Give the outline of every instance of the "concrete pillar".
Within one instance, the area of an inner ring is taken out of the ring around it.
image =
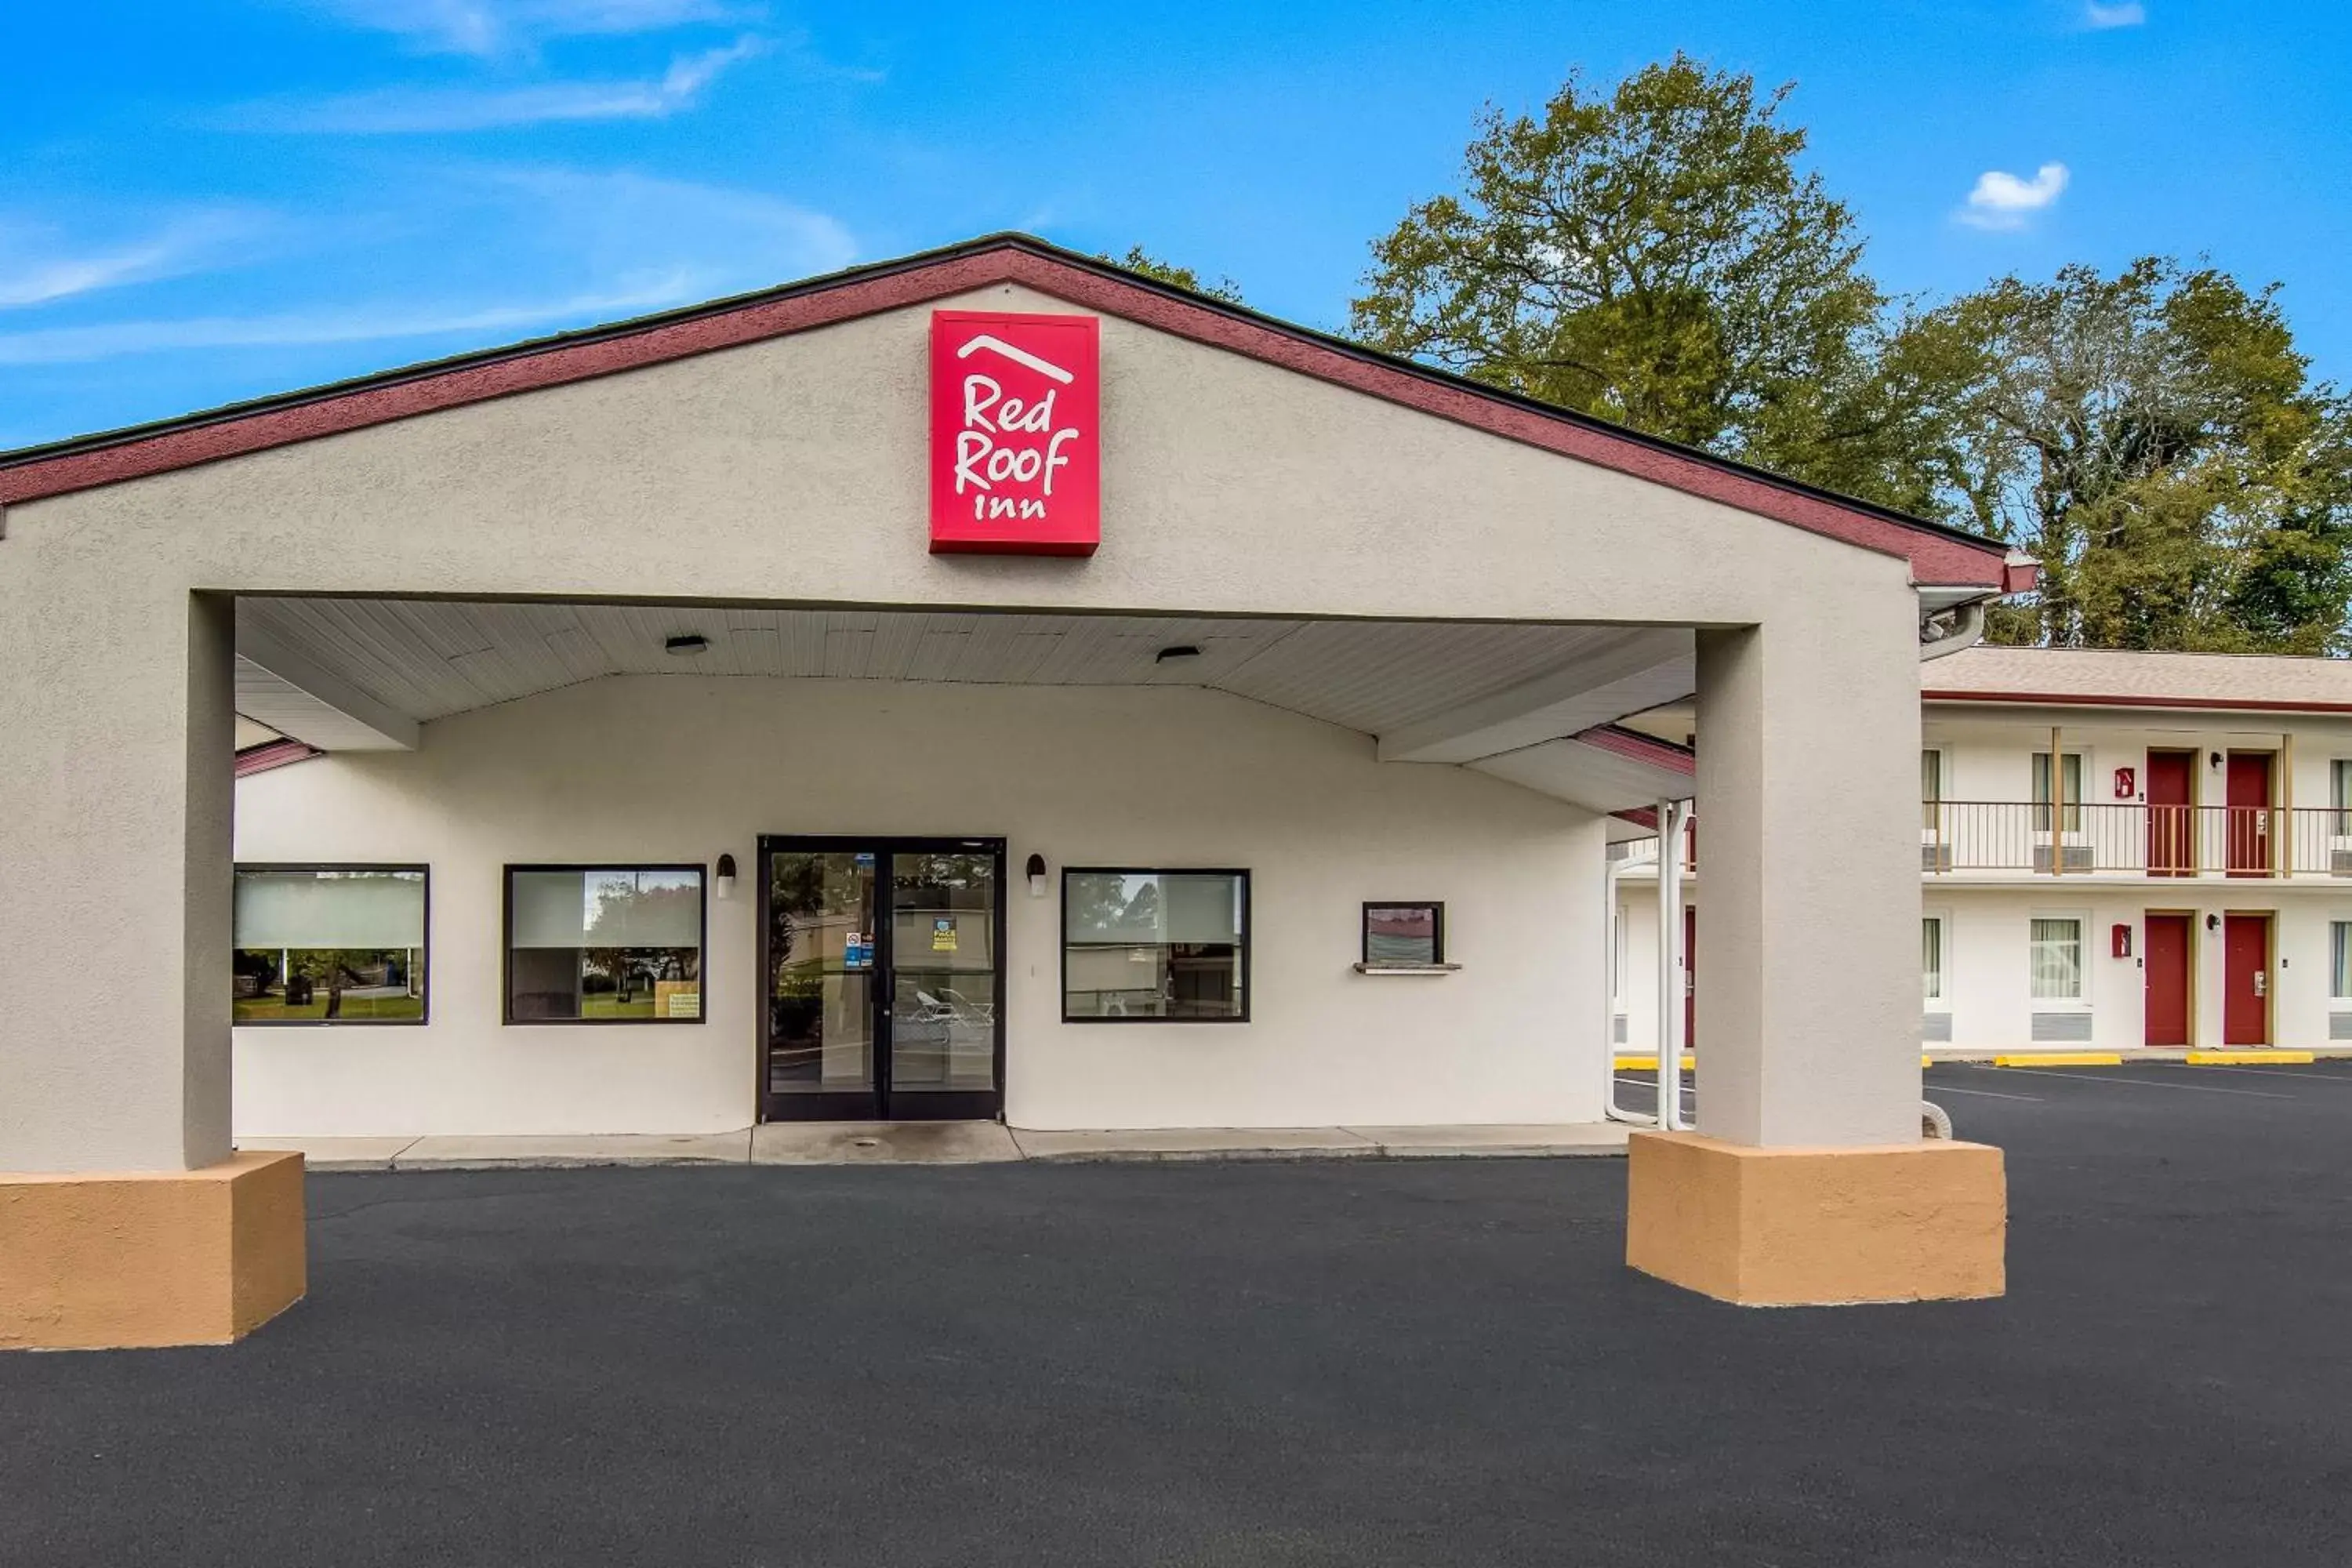
[[[1999,1150],[1921,1138],[1916,765],[1920,729],[1913,596],[1906,591],[1840,599],[1834,615],[1814,605],[1761,626],[1698,632],[1696,794],[1702,911],[1696,930],[1697,1132],[1636,1134],[1629,1176],[1629,1263],[1706,1293],[1754,1305],[1983,1296],[2000,1292],[2006,1196]]]
[[[1762,1146],[1873,1144],[1916,1139],[1920,1100],[1918,939],[1917,771],[1919,702],[1911,610],[1899,600],[1875,627],[1811,619],[1698,634],[1698,794],[1706,910],[1697,932],[1696,1003],[1706,1055],[1698,1130],[1731,1142]]]
[[[72,537],[29,526],[0,542],[0,1347],[186,1343],[233,1339],[302,1293],[300,1158],[232,1154],[230,1137],[230,922],[233,795],[233,601],[177,587],[89,577]]]

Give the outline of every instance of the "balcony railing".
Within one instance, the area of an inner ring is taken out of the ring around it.
[[[1922,803],[1921,868],[1928,873],[2019,872],[2056,876],[2105,874],[2168,878],[2210,876],[2234,878],[2352,877],[2352,811],[2315,808],[2161,805],[2106,803],[2064,804],[1942,801]]]
[[[2352,879],[2352,809],[2152,805],[2132,803],[2040,804],[2019,802],[1923,802],[1920,852],[1922,872],[1936,875],[2025,874],[2042,876],[2264,879],[2331,878]],[[1646,853],[1655,847],[1654,838],[1612,847],[1612,853]]]

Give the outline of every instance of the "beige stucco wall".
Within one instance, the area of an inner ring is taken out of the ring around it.
[[[1601,827],[1589,813],[1459,769],[1377,764],[1368,738],[1226,695],[1192,689],[963,687],[683,677],[613,678],[427,725],[419,752],[351,754],[269,772],[239,785],[238,858],[254,861],[425,861],[431,868],[430,1023],[411,1026],[237,1029],[236,1125],[241,1135],[674,1131],[739,1128],[752,1120],[758,1058],[755,846],[760,834],[880,832],[1008,837],[1007,1121],[1029,1128],[1595,1121],[1601,1069],[1596,971],[1584,966],[1600,913],[1586,889]],[[709,902],[705,1023],[629,1026],[500,1026],[500,868],[509,862],[710,862],[734,854],[743,877],[735,900]],[[1057,923],[1063,866],[1244,867],[1252,872],[1252,1020],[1234,1026],[1060,1023]],[[1406,980],[1355,974],[1363,900],[1442,898],[1458,974]],[[1031,899],[1019,871],[1030,852],[1047,858],[1055,891]]]
[[[1760,751],[1751,773],[1788,792],[1866,775],[1884,736],[1832,721],[1903,708],[1915,688],[1905,563],[1117,320],[1103,323],[1105,546],[1090,562],[931,557],[924,549],[926,310],[911,310],[604,379],[434,415],[11,509],[0,547],[0,864],[28,895],[0,900],[0,987],[16,995],[49,991],[59,948],[110,977],[108,1007],[0,1016],[0,1167],[152,1166],[206,1157],[220,1141],[191,1120],[184,1000],[152,972],[218,973],[226,960],[218,923],[180,933],[177,913],[194,887],[210,900],[227,831],[192,850],[185,821],[186,690],[226,689],[186,636],[192,590],[458,594],[1586,620],[1716,625],[1814,623],[1838,634],[1788,641],[1770,684],[1775,699],[1812,708],[1800,743]],[[1828,847],[1798,834],[1780,853],[1794,875],[1770,918],[1824,952],[1870,934],[1819,860]],[[1822,1130],[1853,1138],[1888,1122],[1895,1095],[1882,1075],[1843,1073],[1832,1039],[1806,1047]],[[1908,964],[1859,980],[1876,1015],[1912,1009]],[[1007,285],[942,304],[1055,310],[1051,300]],[[1759,1015],[1758,1041],[1798,1033]]]

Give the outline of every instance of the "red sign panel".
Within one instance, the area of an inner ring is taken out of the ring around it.
[[[1099,542],[1098,322],[1091,316],[937,311],[933,314],[931,345],[931,551],[1081,555],[1093,553]]]

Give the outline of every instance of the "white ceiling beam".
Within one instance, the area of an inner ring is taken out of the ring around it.
[[[237,637],[237,711],[286,735],[328,752],[415,750],[418,743],[418,723],[260,628],[248,624],[239,626]]]
[[[1636,628],[1560,669],[1380,736],[1376,753],[1381,762],[1462,764],[1535,746],[1688,696],[1695,687],[1695,646],[1692,632],[1672,628]]]

